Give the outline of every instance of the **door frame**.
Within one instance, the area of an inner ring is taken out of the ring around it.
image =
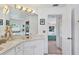
[[[56,46],[61,49],[62,49],[62,15],[56,15],[56,25],[58,25],[58,29],[58,30],[55,31],[59,31],[55,34],[59,34],[56,38],[58,37],[59,41],[59,46]],[[60,18],[59,20],[57,19]],[[58,20],[58,24],[57,23]]]
[[[71,43],[72,49],[71,47],[72,51],[72,55],[76,54],[75,53],[75,12],[74,14],[75,10],[73,8],[71,11]]]
[[[56,22],[57,22],[57,16],[61,16],[61,21],[60,22],[62,24],[62,14],[49,14],[48,16],[52,15],[52,16],[55,16],[56,17]],[[62,30],[62,27],[59,26],[61,28],[60,31]],[[61,45],[62,45],[62,39],[61,39]],[[62,49],[62,46],[57,48],[61,48]],[[47,19],[50,19],[47,17]],[[48,26],[48,29],[49,29],[49,26]],[[56,25],[58,24],[56,23]],[[57,39],[57,36],[56,36]],[[60,42],[59,42],[60,45]],[[48,30],[48,31],[50,31]],[[57,30],[56,31],[57,31]],[[57,34],[57,33],[56,34]],[[61,35],[61,34],[60,34]],[[61,37],[61,36],[60,36]],[[60,39],[60,38],[59,39]],[[56,41],[57,42],[57,41]]]

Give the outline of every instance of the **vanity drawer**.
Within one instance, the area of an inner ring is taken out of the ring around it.
[[[34,49],[36,49],[32,46],[26,46],[28,47],[24,48],[24,55],[34,55]]]
[[[3,53],[2,55],[15,55],[15,48],[11,49]]]
[[[23,50],[16,52],[16,55],[23,55]]]
[[[16,48],[16,52],[22,51],[24,48],[24,46],[22,42],[21,44],[17,45]]]
[[[34,41],[27,41],[29,42],[24,42],[24,47],[32,46],[36,45],[34,43]]]

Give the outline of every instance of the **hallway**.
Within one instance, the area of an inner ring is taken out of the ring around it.
[[[48,41],[48,54],[53,55],[51,54],[56,55],[61,55],[62,54],[62,50],[58,48],[57,49],[56,42],[57,41]]]

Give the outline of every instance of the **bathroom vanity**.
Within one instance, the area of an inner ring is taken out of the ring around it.
[[[15,39],[14,40],[8,41],[7,42],[2,44],[1,46],[0,44],[0,47],[2,50],[0,50],[0,54],[3,55],[43,55],[44,53],[44,48],[45,50],[44,45],[45,40],[44,42],[45,39],[43,35],[38,35],[40,36],[35,36],[34,38],[34,36],[29,38],[28,40],[25,36],[14,36]],[[2,47],[3,48],[1,48],[1,47]]]
[[[7,41],[4,43],[0,45],[0,54],[3,55],[43,55],[45,51],[45,44],[44,46],[45,42],[45,36],[43,35],[38,35],[38,15],[36,14],[30,14],[23,12],[25,11],[19,11],[21,10],[13,9],[15,10],[11,10],[9,13],[8,18],[8,20],[5,25],[4,23],[5,26],[1,26],[4,27],[9,23],[7,22],[11,23],[9,25],[11,26],[12,30],[12,39]],[[26,37],[28,34],[29,38]],[[5,20],[3,21],[6,21],[6,17]],[[1,37],[0,40],[2,40]],[[4,32],[3,30],[2,33]]]

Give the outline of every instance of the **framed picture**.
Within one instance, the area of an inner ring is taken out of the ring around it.
[[[50,32],[54,32],[55,26],[49,26],[49,30]]]
[[[3,19],[0,19],[0,25],[3,25]]]
[[[8,20],[6,20],[6,25],[10,25],[10,21]]]
[[[40,19],[40,25],[45,25],[45,19]]]

